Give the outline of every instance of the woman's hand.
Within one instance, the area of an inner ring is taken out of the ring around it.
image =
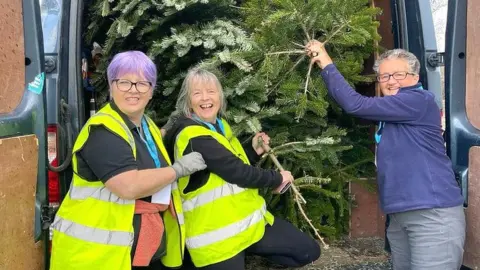
[[[290,171],[281,171],[282,178],[282,182],[279,187],[277,187],[274,191],[274,193],[278,194],[282,193],[281,191],[283,190],[285,186],[292,183],[294,179],[293,176]]]
[[[253,137],[252,142],[252,146],[255,151],[257,154],[258,155],[262,155],[265,151],[261,144],[259,142],[259,138],[262,138],[263,142],[263,144],[268,145],[269,145],[270,139],[270,138],[267,134],[263,132],[259,132]]]
[[[332,59],[331,59],[326,50],[324,47],[324,44],[319,41],[315,40],[312,40],[306,45],[305,50],[308,56],[311,57],[311,62],[317,63],[318,66],[323,69],[324,68],[328,65],[333,63]]]

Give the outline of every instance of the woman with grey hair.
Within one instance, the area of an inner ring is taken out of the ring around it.
[[[234,135],[228,123],[221,117],[225,111],[226,104],[222,88],[216,76],[208,71],[200,69],[192,69],[188,73],[183,83],[176,107],[182,113],[167,132],[165,143],[171,155],[178,159],[194,150],[202,155],[208,168],[179,179],[178,184],[183,203],[186,233],[187,258],[184,265],[193,262],[192,268],[214,270],[218,269],[245,270],[245,253],[251,253],[263,256],[278,264],[293,267],[300,267],[316,260],[320,255],[320,247],[316,241],[286,221],[275,217],[267,211],[265,201],[258,193],[259,188],[270,188],[281,194],[282,188],[294,180],[291,172],[268,170],[249,165],[257,161],[264,151],[259,142],[260,137],[268,146],[270,138],[264,133],[257,133],[249,145],[243,146]]]
[[[390,224],[387,229],[387,234],[390,244],[394,269],[426,270],[431,269],[459,269],[462,263],[465,234],[465,217],[461,192],[453,173],[451,161],[446,154],[442,133],[440,109],[436,103],[434,94],[422,88],[419,78],[420,63],[413,53],[401,49],[389,50],[382,54],[376,62],[374,68],[383,97],[368,97],[360,95],[347,83],[334,64],[320,41],[312,41],[306,46],[306,51],[323,71],[321,73],[329,93],[346,112],[355,116],[379,122],[379,128],[375,135],[377,146],[376,160],[379,195],[382,209],[389,217]]]

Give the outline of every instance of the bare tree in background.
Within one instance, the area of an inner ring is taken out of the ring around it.
[[[431,7],[432,11],[432,13],[435,13],[440,9],[447,6],[448,5],[448,1],[446,0],[430,0]]]

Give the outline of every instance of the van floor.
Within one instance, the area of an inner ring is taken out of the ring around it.
[[[384,239],[380,238],[367,238],[351,239],[345,238],[330,245],[329,249],[322,248],[322,253],[319,260],[302,268],[297,268],[295,269],[308,270],[380,270],[388,270],[392,269],[389,259],[388,253],[384,252]],[[247,259],[247,270],[266,270],[289,269],[289,268],[276,267],[260,257],[251,257]]]

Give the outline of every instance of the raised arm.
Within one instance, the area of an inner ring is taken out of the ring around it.
[[[416,120],[423,116],[426,111],[428,99],[434,98],[423,91],[414,90],[416,86],[400,89],[396,95],[392,95],[381,97],[366,97],[356,92],[347,82],[334,64],[321,42],[317,41],[311,41],[306,48],[306,52],[312,57],[311,61],[319,66],[323,70],[321,74],[328,90],[329,95],[348,113],[358,117],[377,121],[398,122],[411,122]]]
[[[408,122],[417,120],[425,113],[430,95],[426,95],[419,90],[401,91],[396,95],[381,97],[367,97],[358,93],[349,85],[333,63],[325,67],[321,73],[328,90],[329,95],[333,97],[338,104],[348,113],[358,117],[377,121],[398,122]]]

